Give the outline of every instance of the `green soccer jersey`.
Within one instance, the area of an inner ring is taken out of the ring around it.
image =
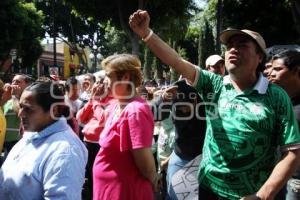
[[[207,119],[207,129],[203,152],[203,157],[199,171],[199,182],[202,188],[208,188],[218,195],[231,199],[238,199],[243,196],[255,193],[263,184],[267,180],[278,160],[277,146],[283,150],[289,147],[300,144],[300,136],[297,123],[294,116],[291,102],[284,90],[273,84],[269,84],[267,80],[261,75],[256,85],[252,89],[237,93],[230,81],[229,76],[224,78],[201,69],[198,74],[199,79],[196,83],[196,88],[203,97],[206,103]],[[210,99],[205,99],[206,94],[215,93]]]
[[[7,122],[7,126],[5,138],[5,142],[15,142],[19,140],[20,138],[19,129],[20,131],[20,119],[17,114],[13,107],[14,107],[13,99],[11,99],[5,103],[3,107],[5,117]]]

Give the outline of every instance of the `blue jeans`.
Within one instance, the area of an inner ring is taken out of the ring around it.
[[[167,176],[166,175],[167,187],[167,191],[166,200],[177,200],[177,197],[174,190],[172,186],[172,177],[175,173],[186,165],[191,160],[186,160],[182,159],[178,156],[177,156],[175,152],[173,151],[170,156],[170,159],[168,163]]]
[[[300,169],[298,169],[293,176],[289,180],[287,183],[287,189],[286,200],[299,200],[300,198]]]

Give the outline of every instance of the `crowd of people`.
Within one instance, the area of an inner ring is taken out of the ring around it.
[[[264,39],[259,33],[249,30],[227,29],[220,34],[220,40],[226,47],[224,59],[219,55],[212,55],[208,57],[202,69],[184,59],[149,28],[150,17],[147,11],[138,10],[129,17],[129,24],[131,28],[160,60],[181,75],[179,80],[164,89],[144,82],[141,67],[141,63],[137,56],[129,54],[118,54],[106,57],[101,63],[103,71],[97,75],[85,74],[81,80],[72,76],[65,81],[53,80],[44,76],[34,80],[26,74],[16,74],[10,83],[0,82],[0,149],[2,153],[0,176],[0,199],[68,199],[121,200],[158,199],[175,200],[180,199],[172,180],[189,163],[201,155],[198,173],[198,199],[209,200],[253,200],[262,199],[295,200],[300,198],[300,52],[293,50],[283,51],[267,59],[266,46]]]

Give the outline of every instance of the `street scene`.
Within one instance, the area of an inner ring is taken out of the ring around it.
[[[300,200],[300,2],[296,0],[166,0],[162,1],[140,0],[127,1],[123,0],[0,0],[0,11],[0,200],[35,200],[39,199],[94,200]]]

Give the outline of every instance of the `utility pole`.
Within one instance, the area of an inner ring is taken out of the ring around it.
[[[216,27],[216,50],[217,54],[221,54],[221,44],[219,39],[222,25],[222,16],[223,2],[222,0],[218,0],[217,5],[217,17],[216,22],[217,20]]]
[[[56,0],[52,0],[52,16],[53,20],[52,18],[53,26],[53,63],[54,67],[58,67],[57,63],[56,50],[56,33],[57,35],[56,31],[55,16],[55,6]]]

